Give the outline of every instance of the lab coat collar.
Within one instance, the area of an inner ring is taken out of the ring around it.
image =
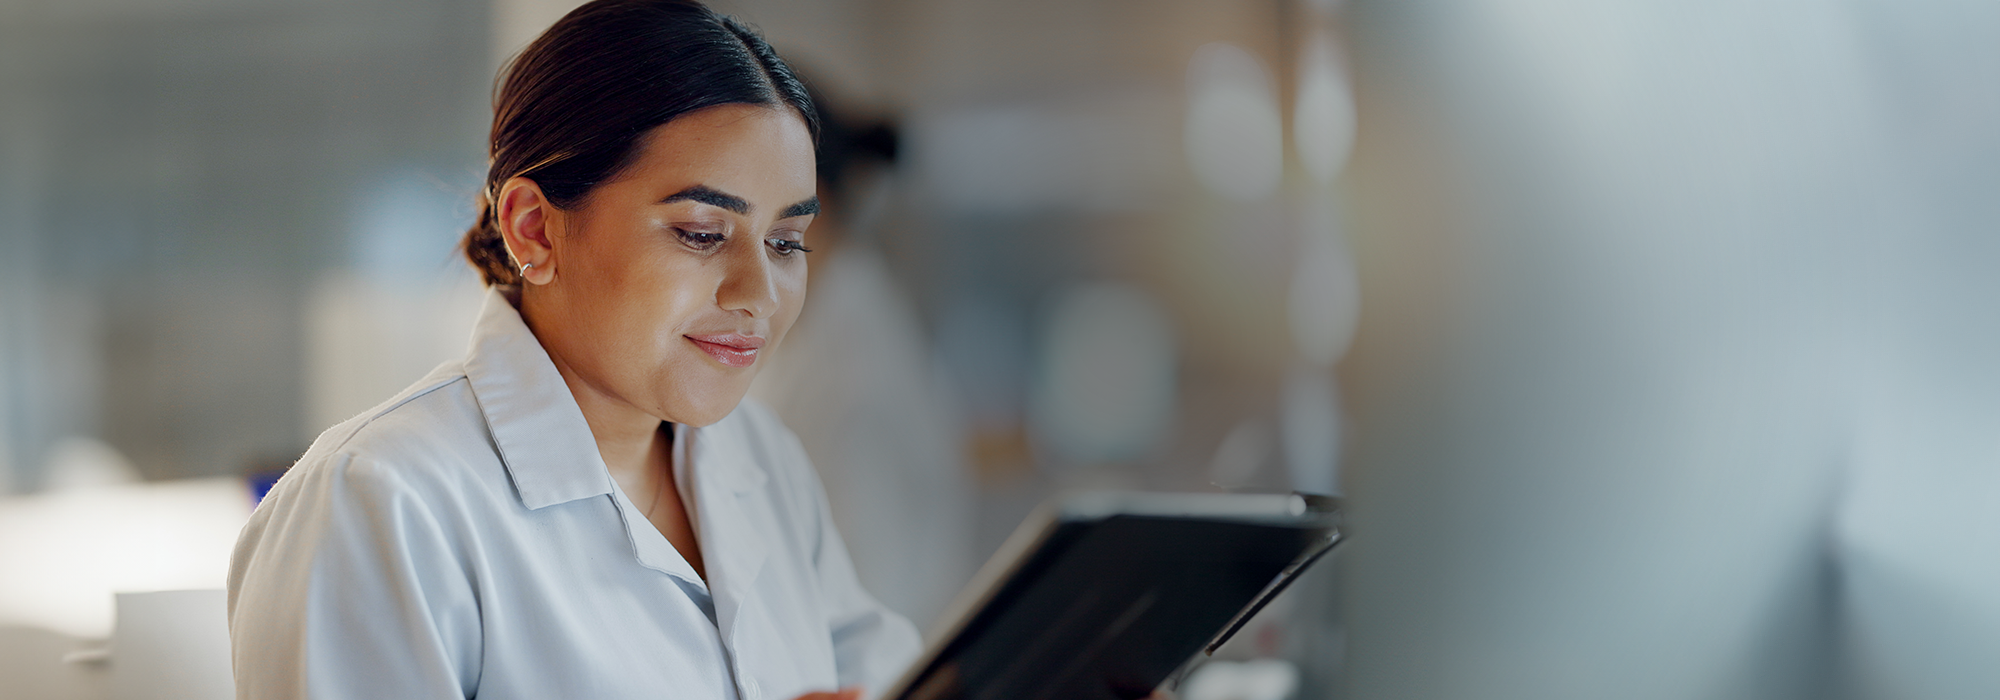
[[[612,482],[585,419],[557,368],[500,287],[490,289],[476,324],[464,371],[509,475],[523,503],[531,510],[612,492]]]
[[[733,636],[734,624],[766,557],[764,540],[742,512],[751,495],[764,478],[761,469],[745,469],[739,445],[730,444],[731,430],[713,427],[698,429],[676,423],[673,457],[677,481],[687,490],[682,493],[695,504],[690,515],[707,567],[708,581],[699,576],[679,551],[660,534],[628,499],[619,499],[619,508],[635,555],[643,566],[675,577],[711,593],[716,621],[726,644]]]
[[[699,537],[707,564],[708,586],[713,596],[717,625],[724,644],[734,649],[744,610],[753,598],[754,585],[767,558],[767,543],[749,510],[756,501],[751,497],[768,478],[751,457],[757,453],[739,415],[700,429],[677,425],[677,457],[685,458],[693,476]]]
[[[755,451],[748,435],[743,434],[740,420],[730,420],[737,416],[733,415],[712,426],[696,428],[681,424],[675,425],[677,446],[686,447],[682,454],[696,471],[697,479],[712,479],[714,484],[737,496],[752,494],[766,484],[767,476],[751,456]]]

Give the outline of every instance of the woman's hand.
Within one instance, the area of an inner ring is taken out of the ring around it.
[[[833,692],[822,692],[808,693],[800,696],[794,700],[860,700],[861,688],[857,686]],[[1162,687],[1155,690],[1147,700],[1178,700],[1173,692]]]
[[[860,700],[861,690],[860,686],[855,686],[832,692],[820,692],[808,693],[800,696],[794,700]]]

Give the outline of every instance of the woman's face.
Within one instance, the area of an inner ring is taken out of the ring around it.
[[[630,406],[662,420],[700,426],[720,420],[739,404],[766,355],[780,342],[801,311],[808,277],[802,238],[817,211],[813,144],[804,121],[788,108],[726,104],[690,114],[649,131],[641,140],[636,158],[617,178],[600,185],[574,210],[550,210],[547,225],[551,279],[530,275],[522,306],[539,339],[574,383],[602,399]]]

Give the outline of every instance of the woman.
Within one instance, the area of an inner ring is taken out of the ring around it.
[[[814,111],[804,88],[758,35],[690,0],[598,0],[562,18],[513,62],[497,95],[484,212],[465,240],[466,254],[492,287],[468,353],[377,408],[327,431],[267,497],[242,533],[230,575],[230,625],[240,698],[730,698],[778,700],[839,687],[881,689],[917,651],[915,630],[862,591],[800,445],[767,411],[741,401],[762,359],[799,317],[806,281],[804,234],[814,215]]]

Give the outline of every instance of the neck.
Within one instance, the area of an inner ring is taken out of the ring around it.
[[[664,421],[588,380],[569,363],[559,349],[544,340],[542,344],[558,370],[588,424],[601,457],[614,478],[631,492],[633,486],[652,483],[651,477],[661,471],[668,461],[672,437],[671,429]],[[524,299],[520,305],[523,319],[538,339],[545,337],[531,310],[533,299]],[[646,498],[646,494],[635,492],[628,494],[636,499]]]

